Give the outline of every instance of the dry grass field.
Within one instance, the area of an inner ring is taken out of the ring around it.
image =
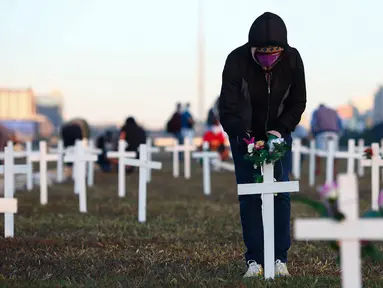
[[[44,207],[40,206],[38,188],[31,192],[18,192],[19,211],[15,218],[15,239],[0,238],[0,287],[190,287],[292,287],[297,288],[324,287],[340,287],[340,274],[335,262],[335,255],[325,243],[294,241],[290,253],[289,269],[292,277],[274,281],[254,280],[243,281],[242,276],[246,269],[243,257],[244,253],[234,175],[228,172],[212,173],[212,195],[207,197],[202,194],[202,172],[200,166],[193,162],[191,180],[173,179],[170,159],[165,159],[163,170],[153,172],[153,180],[148,186],[147,223],[139,224],[137,220],[137,173],[127,177],[127,198],[119,199],[117,195],[117,175],[96,173],[95,187],[88,190],[88,212],[85,216],[78,212],[78,198],[73,194],[73,183],[56,185],[49,189],[49,204]],[[382,265],[364,261],[363,266],[364,287],[374,288],[383,287]],[[368,170],[366,176],[360,180],[361,210],[367,209],[370,202],[370,182]],[[301,204],[293,203],[293,217],[315,217],[311,209]],[[316,192],[307,186],[307,175],[303,174],[301,193],[317,197]],[[3,215],[0,220],[3,226]]]

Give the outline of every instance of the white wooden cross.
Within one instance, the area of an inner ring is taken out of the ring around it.
[[[132,166],[139,167],[139,189],[138,193],[139,193],[138,217],[138,221],[141,223],[146,222],[146,213],[147,191],[147,167],[150,167],[152,169],[162,169],[162,163],[156,162],[148,161],[147,156],[147,148],[145,144],[141,144],[139,148],[140,150],[140,158],[138,159],[124,158],[124,164]]]
[[[12,154],[14,159],[24,158],[28,156],[27,155],[26,151],[15,151],[13,150]],[[0,159],[4,160],[5,158],[5,151],[1,151],[3,152],[0,152]],[[11,141],[7,141],[7,146],[9,146],[13,147],[13,142]]]
[[[147,150],[148,155],[147,156],[148,161],[152,161],[152,153],[158,153],[160,152],[160,148],[158,147],[153,147],[152,144],[152,140],[151,138],[147,138],[146,142]],[[151,182],[151,169],[152,168],[148,167],[147,172],[147,179],[148,183]],[[138,150],[139,152],[139,149]]]
[[[78,188],[76,186],[76,180],[75,178],[77,174],[76,171],[76,162],[73,162],[72,165],[72,173],[71,177],[75,184],[75,188],[74,190],[77,195],[78,193]],[[76,140],[74,146],[69,146],[64,149],[64,155],[63,160],[67,154],[68,155],[75,153],[76,142],[81,141],[83,140]],[[64,163],[66,163],[65,160]],[[72,162],[67,162],[70,163]]]
[[[335,150],[335,141],[331,139],[327,141],[327,151],[325,150],[318,150],[316,151],[316,155],[322,157],[326,157],[326,178],[325,182],[328,183],[333,183],[334,181],[334,170]]]
[[[57,144],[57,148],[55,149],[50,149],[50,152],[58,155],[57,160],[57,167],[56,165],[57,173],[57,177],[56,182],[61,183],[64,181],[64,164],[63,159],[65,152],[63,140],[59,140]]]
[[[64,162],[72,162],[76,166],[75,173],[76,173],[75,178],[75,190],[78,186],[79,200],[79,204],[80,212],[85,213],[87,212],[87,205],[86,184],[85,180],[86,174],[86,163],[89,161],[97,161],[97,155],[89,153],[86,151],[82,141],[76,141],[75,149],[73,154],[69,154],[64,156]],[[77,186],[76,181],[78,184]]]
[[[13,215],[17,213],[18,203],[17,204],[17,199],[13,198],[0,198],[0,213],[4,213],[6,215],[12,215],[12,222],[8,222],[6,221],[11,219],[10,218],[4,219],[5,223],[4,224],[4,236],[5,238],[10,237],[14,237],[14,224],[13,219],[14,219]]]
[[[363,156],[365,148],[364,139],[359,139],[358,142],[358,153]],[[363,157],[360,157],[358,163],[358,175],[361,177],[365,176],[364,175],[364,168],[361,162],[363,159]]]
[[[59,156],[58,154],[48,154],[47,151],[47,145],[46,141],[40,141],[39,146],[39,152],[33,152],[33,153],[29,155],[29,159],[32,163],[35,162],[39,162],[40,172],[39,171],[40,179],[40,201],[41,205],[46,205],[48,202],[48,190],[47,192],[48,182],[47,178],[48,174],[47,163],[50,162],[57,161],[57,160]]]
[[[173,152],[173,176],[174,178],[178,178],[179,176],[179,152],[182,151],[182,146],[178,145],[179,144],[177,140],[175,140],[175,145],[174,145],[170,147],[165,147],[165,151],[168,152]]]
[[[5,237],[14,237],[14,215],[17,211],[17,201],[15,204],[16,199],[14,199],[15,187],[15,174],[26,174],[28,169],[27,165],[15,165],[14,162],[16,152],[13,149],[13,143],[9,142],[7,146],[4,149],[4,165],[0,165],[0,173],[4,175],[4,199],[2,204],[6,205],[10,205],[8,211],[4,211],[4,233]],[[8,209],[8,208],[3,207],[1,208]]]
[[[76,147],[77,143],[80,142],[84,149],[84,153],[88,154],[88,151],[91,155],[92,151],[93,150],[89,150],[87,146],[88,141],[86,140],[88,139],[83,139],[81,140],[79,139],[75,141],[75,146],[70,146],[65,149],[64,157],[65,156],[74,154],[77,148]],[[78,162],[74,161],[72,165],[72,178],[74,182],[74,190],[75,194],[79,194],[80,187],[79,189],[79,187],[80,181],[77,181],[76,177],[79,175],[80,175],[77,171],[77,166]],[[84,177],[86,177],[87,173],[86,171],[87,167],[86,165]],[[96,161],[94,157],[92,158],[95,162]],[[69,163],[71,163],[71,161],[66,161]],[[89,161],[85,162],[88,163],[88,162]]]
[[[87,164],[87,183],[88,187],[93,187],[94,183],[94,162],[96,162],[98,157],[97,156],[95,160],[89,160]],[[102,154],[102,150],[100,149],[96,149],[95,146],[93,139],[89,139],[87,146],[85,149],[91,154],[99,155]]]
[[[205,195],[210,195],[211,193],[211,182],[210,175],[211,177],[210,168],[210,159],[215,159],[219,158],[219,154],[217,152],[213,151],[208,151],[209,149],[209,144],[208,142],[204,142],[202,146],[203,150],[202,152],[193,152],[193,154],[192,155],[194,159],[202,159],[203,169],[203,190]]]
[[[294,138],[296,139],[293,139],[292,148],[293,163],[292,164],[292,172],[295,179],[299,180],[301,175],[301,154],[309,154],[309,152],[310,152],[308,148],[302,145],[302,140],[298,138]]]
[[[176,179],[179,175],[179,152],[184,152],[184,176],[186,179],[190,179],[191,175],[191,152],[195,150],[195,146],[191,144],[190,145],[190,140],[189,138],[185,138],[185,144],[183,145],[178,145],[178,142],[176,142],[176,145],[171,147],[167,147],[166,146],[165,151],[169,152],[173,152],[173,175]]]
[[[364,159],[361,161],[361,165],[365,167],[371,167],[371,189],[372,197],[371,202],[372,200],[371,208],[376,211],[379,209],[378,204],[379,191],[380,181],[379,177],[380,179],[379,171],[382,166],[383,168],[383,160],[380,155],[379,143],[373,143],[372,146],[372,152],[373,154],[372,159]]]
[[[232,172],[235,172],[235,167],[233,163],[223,161],[219,158],[215,159],[214,158],[211,162],[213,166],[216,170],[220,170],[221,169]]]
[[[27,190],[30,191],[33,189],[33,162],[30,157],[34,152],[33,153],[32,143],[33,142],[30,141],[26,142],[26,146],[25,151],[26,149],[26,164],[28,168],[28,170],[26,176],[27,177],[26,186]]]
[[[315,174],[316,156],[316,152],[315,141],[313,138],[310,142],[309,153],[309,186],[312,187],[315,185]]]
[[[264,235],[264,265],[265,263],[264,271],[265,279],[274,278],[275,276],[275,269],[274,224],[274,193],[299,192],[299,181],[279,182],[274,182],[274,164],[265,164],[263,174],[263,183],[238,184],[238,196],[247,195],[262,194],[262,212]]]
[[[342,288],[362,288],[360,240],[382,241],[383,237],[383,229],[379,229],[383,224],[383,220],[378,218],[374,219],[359,219],[359,209],[357,183],[357,179],[355,174],[345,174],[343,175],[338,175],[339,195],[339,210],[344,214],[346,219],[340,222],[332,219],[299,219],[295,220],[294,228],[295,239],[300,240],[311,240],[340,241],[340,249],[342,280]]]
[[[348,151],[336,151],[335,154],[335,158],[342,159],[347,159],[347,174],[351,174],[355,173],[355,159],[359,159],[363,156],[357,151],[356,146],[356,144],[354,139],[349,139],[348,142]]]
[[[125,181],[126,174],[125,169],[126,163],[125,165],[124,159],[129,158],[135,158],[137,154],[133,151],[126,151],[127,144],[125,140],[121,139],[120,138],[118,145],[118,151],[111,151],[107,152],[107,158],[111,159],[112,158],[117,158],[118,160],[118,196],[122,198],[123,197],[125,197],[126,193],[126,179]]]

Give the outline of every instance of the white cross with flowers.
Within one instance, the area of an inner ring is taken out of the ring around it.
[[[269,164],[265,163],[261,169],[263,172],[263,183],[238,184],[238,196],[248,195],[261,194],[262,200],[262,212],[264,235],[264,273],[265,279],[274,279],[275,275],[275,267],[274,226],[274,194],[278,193],[295,192],[299,191],[299,181],[275,182],[274,175],[274,163]],[[251,154],[256,150],[263,150],[266,144],[262,141],[258,141],[254,143],[254,138],[251,141],[247,141],[248,147],[248,153]],[[270,153],[275,151],[275,144],[283,144],[285,139],[281,138],[271,140],[268,144]]]
[[[340,257],[342,276],[342,288],[358,288],[362,287],[361,264],[361,249],[360,240],[364,240],[379,241],[383,239],[383,230],[378,228],[383,225],[383,221],[379,218],[371,219],[359,219],[359,209],[357,179],[355,174],[344,174],[338,176],[339,192],[339,197],[338,201],[339,209],[344,215],[345,219],[339,222],[332,219],[299,219],[295,220],[294,234],[295,239],[300,240],[317,240],[332,241],[336,240],[340,242]],[[338,194],[335,187],[330,185],[324,188],[323,193],[327,193],[324,198],[337,198]]]

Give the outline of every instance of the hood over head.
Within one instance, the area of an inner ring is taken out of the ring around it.
[[[257,47],[278,46],[284,48],[288,47],[287,34],[287,29],[285,24],[281,17],[277,15],[270,12],[266,12],[259,16],[253,23],[250,29],[248,39],[249,45],[252,47]]]

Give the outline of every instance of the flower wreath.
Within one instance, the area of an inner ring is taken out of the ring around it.
[[[263,166],[266,162],[266,164],[274,163],[282,158],[287,151],[290,151],[291,146],[287,145],[286,141],[282,138],[271,139],[267,143],[263,140],[255,141],[254,136],[249,140],[243,139],[247,145],[247,150],[248,154],[245,155],[245,159],[251,161],[253,165],[254,169],[261,168],[261,175],[255,173],[255,183],[263,183]]]
[[[292,201],[296,201],[307,205],[311,207],[315,210],[320,214],[321,218],[328,218],[333,219],[337,221],[341,221],[345,219],[345,215],[338,209],[338,197],[339,193],[338,186],[335,182],[331,184],[326,184],[318,188],[319,193],[322,201],[316,201],[301,195],[292,195],[291,198]],[[383,262],[383,253],[370,241],[361,241],[361,255],[362,259],[369,257],[373,261]],[[379,198],[378,202],[379,206],[379,211],[374,211],[370,210],[362,214],[361,218],[383,218],[383,190],[379,193]],[[339,241],[330,241],[330,247],[337,252],[337,262],[339,265],[340,257],[340,245]]]

